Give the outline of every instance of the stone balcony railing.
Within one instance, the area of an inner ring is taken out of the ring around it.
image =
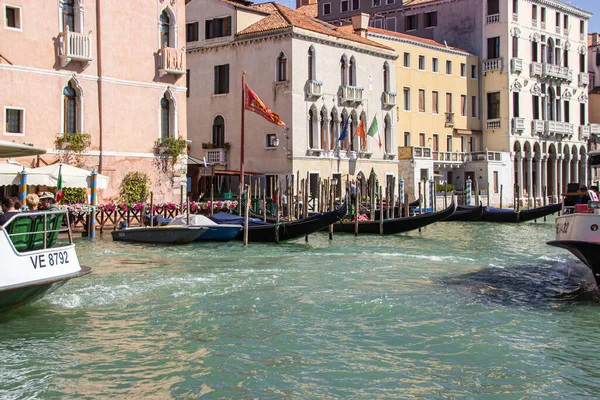
[[[561,28],[560,26],[556,26],[555,29],[556,34],[560,34],[561,32]]]
[[[590,126],[587,126],[583,125],[579,127],[579,130],[580,140],[585,140],[589,139],[590,135]]]
[[[502,153],[500,152],[489,151],[485,150],[487,151],[467,153],[466,156],[466,161],[474,162],[475,161],[485,161],[498,162],[502,162]]]
[[[385,91],[383,94],[383,103],[385,106],[392,107],[396,105],[396,98],[397,96],[395,92]]]
[[[537,29],[538,23],[537,19],[532,19],[531,21],[532,23],[532,27],[536,27]]]
[[[227,154],[226,150],[222,148],[217,148],[219,149],[214,149],[206,150],[206,160],[208,163],[215,164],[226,165],[226,158]]]
[[[578,83],[580,87],[585,87],[589,85],[589,74],[587,73],[579,73],[578,76]]]
[[[520,133],[524,132],[525,128],[525,119],[516,117],[511,119],[513,120],[511,121],[513,133],[515,133],[520,132]]]
[[[499,130],[501,127],[501,120],[499,119],[488,119],[486,122],[486,129],[489,130]]]
[[[533,77],[541,77],[543,74],[543,64],[538,62],[532,62],[530,65],[530,76]]]
[[[415,146],[416,147],[412,147],[412,157],[415,158],[428,158],[428,159],[432,157],[432,152],[431,148],[427,147],[423,147]]]
[[[501,71],[502,69],[503,63],[503,59],[501,58],[498,58],[494,59],[484,60],[482,64],[482,69],[485,74],[485,72],[496,71]]]
[[[306,85],[306,95],[309,97],[321,97],[323,94],[323,82],[315,80],[307,80]]]
[[[92,43],[91,31],[89,35],[69,31],[59,33],[59,57],[62,67],[66,66],[69,62],[74,61],[89,63],[93,60]]]
[[[466,153],[460,152],[451,152],[433,151],[433,157],[434,162],[442,163],[447,164],[461,164],[465,162],[467,158]]]
[[[518,17],[518,13],[512,13],[512,18],[513,22],[518,22],[519,18]]]
[[[511,61],[511,69],[512,73],[519,73],[523,71],[523,60],[519,58],[512,58]]]
[[[184,59],[185,55],[185,49],[180,49],[168,47],[164,47],[158,50],[159,64],[159,74],[161,77],[167,74],[180,75],[186,74],[185,73]]]
[[[532,135],[542,135],[545,131],[545,121],[543,120],[533,120],[532,123]]]
[[[548,78],[562,80],[571,81],[572,79],[573,71],[567,67],[563,67],[556,65],[544,63],[543,66],[543,76]]]
[[[595,136],[600,137],[600,124],[590,124],[590,134]]]
[[[364,89],[360,87],[353,86],[347,85],[342,85],[340,88],[340,95],[342,102],[348,102],[352,103],[357,102],[361,102],[363,97],[363,93]]]
[[[500,21],[500,14],[490,14],[492,15],[487,15],[487,19],[486,20],[487,24],[492,24],[501,22]]]
[[[574,125],[569,123],[556,121],[546,121],[546,134],[550,135],[561,136],[572,136],[574,133]]]
[[[449,127],[452,128],[455,126],[454,117],[454,113],[452,112],[446,112],[445,115],[445,127]]]
[[[540,26],[540,27],[542,30],[546,30],[546,23],[545,21],[541,21]]]

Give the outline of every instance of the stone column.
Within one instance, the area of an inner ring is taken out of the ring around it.
[[[573,168],[573,181],[578,183],[580,182],[579,177],[579,158],[577,154],[573,155],[573,162],[572,160]]]
[[[571,162],[570,158],[567,158],[565,154],[565,158],[563,162],[564,166],[566,166],[565,171],[564,182],[563,187],[566,188],[567,186],[571,181]]]
[[[523,164],[522,153],[520,152],[515,154],[515,158],[517,165],[517,180],[518,190],[516,194],[517,198],[513,201],[517,202],[519,202],[522,197],[523,189]]]
[[[586,186],[589,184],[588,177],[588,170],[587,159],[587,155],[581,158],[581,172],[582,176],[581,177],[582,181]]]
[[[562,164],[563,164],[561,156],[557,156],[556,167],[556,172],[557,179],[556,177],[557,187],[557,202],[560,201],[560,197],[563,190],[563,168]]]
[[[531,200],[533,196],[533,152],[529,152],[526,154],[527,166],[527,198],[526,200],[528,204],[531,204]]]
[[[536,174],[535,181],[536,185],[535,192],[535,198],[540,200],[543,205],[543,201],[541,201],[542,195],[542,184],[543,180],[542,175],[542,157],[541,153],[538,153],[536,157]],[[545,167],[545,163],[544,161],[544,165]]]

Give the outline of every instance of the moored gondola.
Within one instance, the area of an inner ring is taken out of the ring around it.
[[[393,234],[411,231],[434,223],[445,219],[454,213],[456,207],[453,200],[449,207],[443,210],[438,212],[422,214],[404,218],[398,218],[383,220],[383,222],[377,221],[366,221],[358,223],[358,234]],[[347,233],[354,233],[355,229],[355,222],[341,222],[333,224],[334,232]]]
[[[288,222],[283,222],[278,225],[255,220],[253,225],[249,225],[248,230],[248,242],[273,242],[290,240],[302,237],[318,231],[338,221],[346,215],[347,211],[347,204],[345,201],[340,208],[333,211],[321,213],[297,220]],[[243,218],[235,215],[224,213],[217,213],[210,218],[217,223],[243,223]],[[243,240],[244,234],[244,229],[242,229],[235,238],[235,240]]]
[[[558,203],[552,204],[535,208],[527,209],[520,210],[519,215],[519,222],[524,222],[542,218],[545,216],[556,213],[560,211],[562,207],[562,203]]]
[[[484,208],[481,202],[479,206],[458,206],[455,212],[447,218],[443,220],[444,222],[457,221],[480,221],[483,215]]]

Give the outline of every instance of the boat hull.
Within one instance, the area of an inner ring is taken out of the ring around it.
[[[192,227],[182,226],[172,227],[167,226],[163,227],[132,228],[111,232],[114,241],[119,241],[136,243],[159,244],[189,244],[202,236],[207,230],[202,227]]]
[[[562,203],[557,203],[555,204],[551,204],[544,206],[539,207],[530,209],[524,209],[520,210],[519,215],[519,222],[525,222],[533,220],[542,218],[549,215],[556,213],[560,211],[562,207]]]
[[[394,234],[412,231],[445,219],[452,215],[456,207],[453,201],[447,209],[437,212],[417,215],[406,218],[399,218],[384,220],[382,224],[378,221],[367,221],[358,223],[358,234]],[[343,233],[354,233],[356,224],[353,222],[341,222],[333,224],[334,232]]]
[[[225,225],[205,225],[202,227],[206,228],[206,232],[196,239],[195,240],[196,242],[209,241],[228,241],[233,240],[242,229],[244,227],[237,225],[233,225],[229,226]]]
[[[447,218],[443,220],[444,222],[465,221],[473,222],[474,221],[480,221],[483,215],[483,205],[477,206],[459,206],[454,213]]]
[[[32,303],[53,292],[64,285],[71,279],[83,276],[92,272],[91,268],[82,265],[80,271],[64,276],[55,278],[51,280],[47,280],[36,282],[31,282],[26,284],[10,287],[0,288],[0,313],[5,312]]]

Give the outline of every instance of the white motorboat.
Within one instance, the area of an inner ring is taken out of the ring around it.
[[[68,280],[91,273],[91,268],[80,265],[75,251],[66,211],[54,211],[52,212],[29,212],[17,213],[0,228],[0,254],[2,258],[0,262],[0,313],[35,301],[65,284]],[[43,154],[46,150],[4,141],[0,141],[0,156],[5,157]],[[67,233],[67,238],[59,241],[59,233]],[[67,221],[66,227],[61,227],[63,219]]]
[[[566,249],[588,266],[593,272],[597,285],[600,285],[600,200],[594,191],[581,191],[573,190],[563,194],[562,216],[556,218],[556,239],[546,243],[550,245]],[[600,166],[600,151],[590,151],[588,162],[590,166]],[[576,204],[581,197],[590,200],[581,204]]]

